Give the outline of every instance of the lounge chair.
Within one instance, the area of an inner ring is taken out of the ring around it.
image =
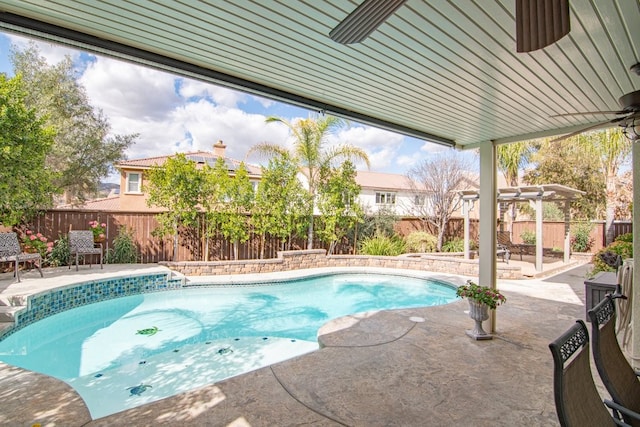
[[[526,244],[528,243],[514,244],[511,240],[509,231],[497,231],[497,237],[498,247],[508,251],[511,253],[519,253],[521,262],[522,260],[523,253],[528,253],[530,248],[535,248],[536,244]]]
[[[616,310],[614,301],[611,295],[607,295],[601,302],[588,312],[592,327],[593,353],[596,366],[602,381],[614,402],[635,412],[640,412],[640,383],[638,379],[638,372],[633,369],[627,360],[619,345],[615,331],[616,319]],[[640,420],[623,414],[626,423],[636,426],[640,426]]]
[[[39,272],[41,277],[44,277],[41,268],[42,258],[39,253],[28,253],[22,252],[16,232],[9,232],[5,233],[0,233],[0,262],[14,262],[14,275],[19,283],[20,282],[19,269],[19,262],[31,262],[35,265]]]
[[[101,243],[96,244],[94,241],[93,232],[90,230],[80,230],[76,231],[69,231],[69,247],[71,256],[75,255],[75,262],[76,270],[78,270],[78,266],[79,256],[84,255],[99,255],[100,268],[103,269],[103,248]],[[89,265],[91,269],[91,259],[89,256]],[[68,268],[72,268],[70,264]]]
[[[585,323],[579,319],[572,327],[549,345],[554,361],[554,395],[557,415],[561,426],[581,427],[586,426],[603,426],[628,425],[608,412],[607,407],[614,408],[616,414],[620,411],[629,411],[606,399],[603,403],[593,380],[590,363],[589,348],[589,336]]]

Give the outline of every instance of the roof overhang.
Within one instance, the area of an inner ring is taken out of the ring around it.
[[[549,47],[529,53],[515,53],[515,0],[408,1],[362,43],[345,46],[334,42],[327,35],[359,3],[350,0],[285,2],[258,0],[235,2],[174,1],[106,0],[95,2],[76,0],[0,0],[0,29],[68,44],[88,51],[104,54],[339,116],[441,144],[470,148],[488,141],[503,143],[565,133],[611,118],[603,114],[563,117],[550,116],[581,111],[618,110],[617,98],[640,87],[638,77],[629,72],[629,67],[640,61],[640,2],[625,0],[571,0],[570,5],[571,33]]]

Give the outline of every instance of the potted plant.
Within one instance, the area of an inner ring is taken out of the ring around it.
[[[105,231],[106,225],[106,223],[100,223],[95,220],[93,220],[89,222],[89,226],[90,226],[93,233],[94,238],[94,242],[98,243],[102,243],[105,241],[106,237]]]
[[[461,298],[468,298],[470,309],[469,315],[475,322],[475,326],[473,330],[466,331],[466,334],[477,340],[486,339],[492,339],[492,336],[484,331],[482,327],[482,322],[488,319],[489,315],[488,309],[495,310],[500,305],[506,302],[506,297],[499,292],[486,286],[480,286],[469,280],[466,284],[457,288],[456,295]]]
[[[45,236],[40,233],[35,233],[31,230],[27,229],[24,234],[22,238],[22,250],[27,253],[38,253],[44,258],[49,251],[50,253],[53,247],[53,242],[48,242],[48,240]]]

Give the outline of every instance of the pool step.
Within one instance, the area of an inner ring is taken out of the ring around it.
[[[0,325],[4,323],[9,323],[13,324],[15,320],[15,313],[24,308],[24,306],[0,306]]]

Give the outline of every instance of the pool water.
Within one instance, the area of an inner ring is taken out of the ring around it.
[[[338,274],[268,285],[187,288],[179,290],[144,294],[110,300],[69,310],[44,319],[22,329],[0,341],[0,361],[59,378],[72,386],[84,399],[94,419],[160,399],[291,358],[317,349],[317,330],[328,321],[344,315],[375,310],[446,304],[456,299],[454,287],[443,282],[391,275]]]

